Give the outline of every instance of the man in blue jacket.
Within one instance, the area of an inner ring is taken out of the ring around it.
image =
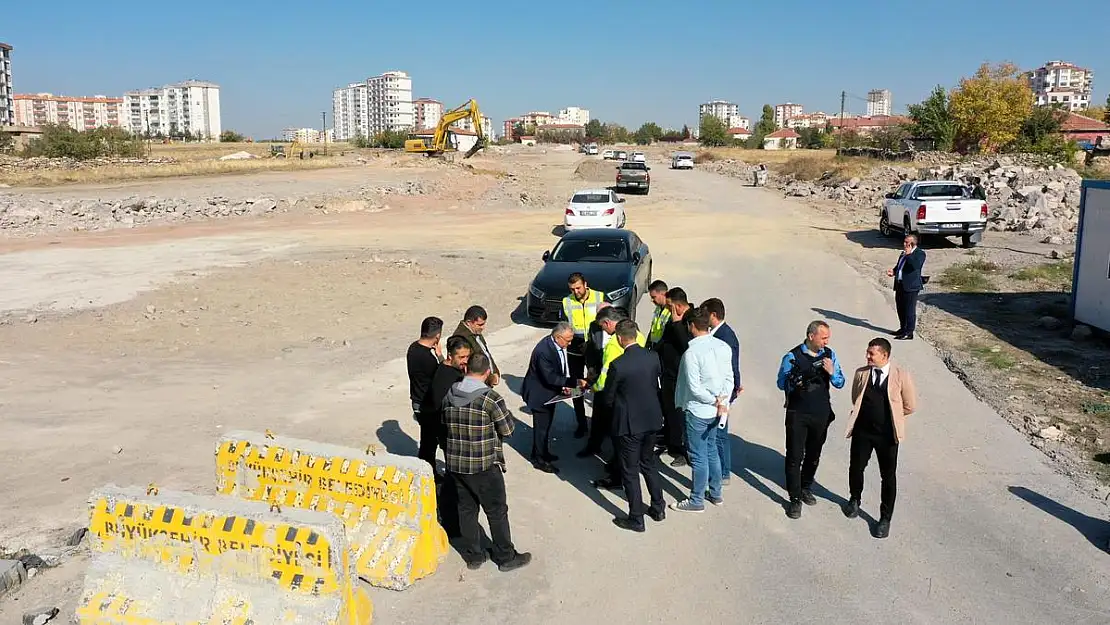
[[[723,302],[717,298],[710,298],[702,303],[699,307],[708,313],[710,322],[710,334],[728,345],[731,351],[731,363],[734,383],[729,402],[731,406],[743,389],[740,372],[740,345],[738,337],[729,324],[725,322],[725,308]],[[722,484],[726,485],[730,482],[731,468],[731,441],[728,433],[731,420],[731,415],[724,420],[724,425],[716,434],[717,451],[720,457],[722,476]]]
[[[918,247],[917,235],[909,234],[904,237],[903,250],[894,268],[888,269],[887,275],[894,278],[894,287],[896,307],[900,325],[899,329],[893,337],[899,340],[913,340],[916,323],[916,307],[918,296],[924,285],[922,272],[926,259],[926,253]]]
[[[558,473],[558,469],[553,463],[559,459],[549,450],[549,436],[557,403],[547,403],[558,397],[570,397],[573,387],[584,388],[585,381],[571,378],[567,354],[567,349],[574,337],[574,327],[568,322],[560,322],[555,326],[550,335],[539,342],[533,350],[520,393],[533,418],[533,439],[531,462],[536,469],[549,473]]]

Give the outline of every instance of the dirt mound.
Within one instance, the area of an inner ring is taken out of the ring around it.
[[[580,179],[592,181],[611,182],[615,179],[615,165],[610,161],[591,159],[583,159],[577,166],[575,170],[575,177]]]

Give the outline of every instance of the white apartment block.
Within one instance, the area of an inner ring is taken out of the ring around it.
[[[43,93],[41,94],[18,94],[14,96],[15,108],[15,124],[19,126],[41,126],[45,124],[66,125],[78,131],[90,130],[101,127],[122,128],[127,118],[122,98],[112,98],[100,95],[89,97],[66,97]]]
[[[428,98],[421,98],[413,101],[414,111],[414,129],[420,130],[425,129],[434,129],[438,124],[444,113],[444,107],[441,101]]]
[[[493,141],[493,127],[491,118],[484,115],[482,117],[482,134],[489,141]],[[471,119],[467,117],[455,122],[452,127],[471,132],[477,132]]]
[[[585,126],[590,122],[590,110],[572,106],[560,110],[558,114],[558,123],[565,124],[571,124]]]
[[[823,130],[827,127],[829,117],[826,113],[818,111],[813,113],[805,114],[788,118],[785,124],[787,128],[795,129],[810,128],[815,128]]]
[[[11,54],[13,47],[0,41],[0,126],[9,126],[14,125],[14,100],[11,63]]]
[[[520,116],[516,119],[526,127],[533,125],[537,127],[557,123],[557,117],[547,112],[539,112],[533,111]]]
[[[147,89],[131,91],[124,93],[125,127],[135,134],[159,135],[168,137],[179,132],[185,132],[210,140],[217,140],[222,130],[220,110],[219,85],[205,81],[189,80],[184,82]]]
[[[707,115],[712,115],[731,127],[730,117],[739,117],[738,104],[722,100],[715,100],[699,105],[699,119]]]
[[[775,105],[774,110],[774,115],[775,123],[777,128],[784,128],[788,119],[804,115],[803,105],[788,102],[781,104]]]
[[[1028,74],[1029,84],[1035,95],[1037,105],[1062,105],[1070,111],[1086,109],[1091,104],[1093,72],[1064,61],[1055,60],[1049,62]]]
[[[416,115],[412,92],[412,81],[407,73],[400,71],[390,71],[333,91],[333,111],[336,139],[340,141],[347,141],[357,136],[370,137],[385,131],[412,131],[416,123]]]
[[[867,117],[884,116],[888,116],[892,115],[893,108],[892,101],[892,95],[890,91],[886,89],[870,90],[867,95]]]
[[[726,123],[729,129],[738,129],[751,130],[751,121],[749,118],[739,115],[729,115],[726,121]]]
[[[334,141],[334,129],[327,129],[325,132],[315,128],[287,128],[283,130],[283,139],[290,142],[297,141],[301,143],[321,143]]]

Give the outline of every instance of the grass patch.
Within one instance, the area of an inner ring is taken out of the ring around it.
[[[1015,359],[1000,348],[977,344],[971,346],[971,353],[977,358],[990,367],[1001,370],[1010,369],[1018,363]]]
[[[1001,268],[993,262],[976,259],[965,263],[956,263],[946,268],[939,277],[940,284],[955,290],[967,292],[989,292],[997,289],[990,277]]]
[[[697,164],[711,162],[719,160],[718,156],[715,152],[708,150],[701,150],[694,155],[694,162]]]
[[[1023,268],[1009,275],[1012,279],[1023,281],[1046,282],[1054,284],[1070,285],[1073,277],[1073,261],[1069,260],[1036,265]]]
[[[844,182],[854,177],[862,177],[868,174],[878,163],[872,159],[853,157],[840,157],[830,158],[803,153],[774,167],[779,174],[791,176],[797,180],[814,181],[823,179],[838,183]]]
[[[1102,401],[1095,401],[1087,400],[1082,403],[1081,408],[1082,412],[1085,414],[1098,417],[1110,417],[1110,402]]]

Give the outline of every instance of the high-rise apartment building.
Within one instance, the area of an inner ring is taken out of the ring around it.
[[[867,117],[882,116],[888,116],[892,115],[892,95],[890,91],[885,89],[870,90],[867,95]]]
[[[283,131],[283,139],[290,142],[297,141],[304,143],[322,143],[334,141],[334,134],[333,129],[327,129],[325,132],[315,128],[285,128]]]
[[[784,128],[787,124],[787,120],[799,116],[803,115],[804,111],[802,105],[789,102],[781,104],[775,105],[774,109],[775,123],[778,128]]]
[[[560,110],[558,114],[558,123],[578,125],[584,126],[590,122],[590,110],[572,106]]]
[[[710,115],[719,118],[725,125],[730,124],[730,118],[739,116],[738,104],[722,100],[714,100],[699,105],[699,119],[707,115]]]
[[[1036,104],[1040,106],[1049,105],[1061,105],[1070,111],[1086,109],[1091,104],[1093,72],[1064,61],[1055,60],[1049,62],[1026,75],[1030,86],[1036,97]]]
[[[40,94],[19,94],[14,96],[15,108],[15,124],[19,126],[41,126],[45,124],[66,125],[78,131],[90,130],[100,127],[124,128],[127,117],[124,113],[123,99],[99,95],[91,97],[75,97],[57,96],[47,93]]]
[[[493,141],[493,132],[492,121],[488,116],[482,115],[482,134],[489,141]],[[452,127],[471,132],[478,132],[471,119],[468,117],[455,122]]]
[[[209,140],[217,140],[222,130],[220,110],[220,89],[217,84],[205,81],[190,80],[154,88],[131,91],[124,93],[125,127],[135,134],[171,137],[183,132]]]
[[[14,125],[14,100],[11,63],[11,54],[13,47],[0,41],[0,126],[9,126]]]
[[[387,130],[396,131],[412,130],[416,124],[415,106],[412,97],[412,81],[407,73],[400,71],[389,71],[361,82],[335,89],[333,93],[333,117],[335,121],[336,141],[346,141],[358,136],[369,137]]]
[[[415,121],[414,126],[415,129],[432,129],[436,127],[443,115],[444,109],[442,102],[429,98],[420,98],[413,101]]]
[[[749,118],[739,115],[729,115],[727,120],[725,120],[729,129],[738,129],[751,130],[751,122]]]

